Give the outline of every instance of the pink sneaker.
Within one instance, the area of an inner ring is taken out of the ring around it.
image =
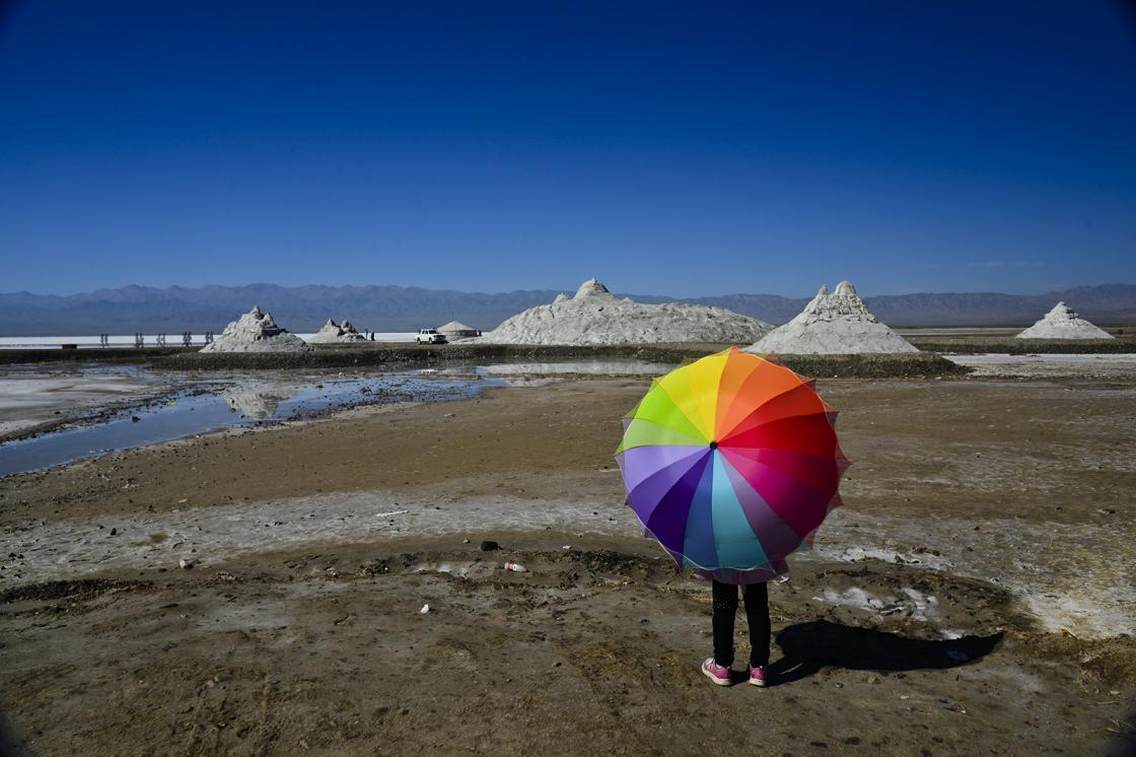
[[[753,686],[762,687],[766,687],[766,670],[764,666],[758,666],[749,668],[749,676],[748,683]]]
[[[712,657],[707,659],[702,663],[701,668],[702,672],[715,684],[721,686],[729,686],[732,682],[731,669],[717,664]]]

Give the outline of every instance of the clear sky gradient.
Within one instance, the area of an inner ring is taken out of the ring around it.
[[[569,287],[594,274],[619,291],[691,296],[741,292],[805,295],[847,277],[867,294],[936,291],[1034,292],[1080,284],[1136,281],[1136,22],[1130,5],[1106,2],[781,3],[547,2],[101,2],[52,0],[11,4],[0,19],[0,290],[65,293],[130,284],[395,284],[486,291]]]

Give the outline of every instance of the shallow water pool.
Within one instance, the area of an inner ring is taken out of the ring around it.
[[[193,388],[113,414],[109,418],[0,444],[0,477],[53,467],[98,455],[230,428],[255,426],[298,420],[352,407],[416,401],[440,401],[470,398],[486,388],[504,384],[497,379],[476,377],[432,377],[413,372],[346,378],[309,377],[284,383],[251,377],[205,388]]]

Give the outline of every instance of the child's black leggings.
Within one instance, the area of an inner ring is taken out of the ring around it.
[[[734,629],[738,598],[738,586],[713,581],[712,591],[713,601],[712,621],[713,627],[714,661],[719,665],[730,666],[734,659]],[[750,660],[751,667],[766,666],[769,660],[770,628],[767,585],[763,583],[742,585],[751,647]]]

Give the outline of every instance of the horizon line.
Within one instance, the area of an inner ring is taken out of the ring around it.
[[[412,284],[366,283],[346,283],[338,284],[316,283],[288,285],[262,281],[254,281],[240,284],[209,283],[193,286],[170,284],[163,286],[129,283],[114,287],[103,286],[92,289],[62,293],[21,290],[0,292],[0,297],[18,295],[66,298],[93,294],[104,291],[110,292],[128,289],[145,289],[163,292],[174,289],[191,290],[200,290],[212,288],[235,289],[254,287],[272,287],[289,290],[317,287],[333,289],[358,288],[374,288],[417,289],[435,292],[452,292],[460,294],[494,296],[533,292],[561,292],[570,294],[574,288],[539,287],[510,289],[492,292],[441,287],[435,288]],[[867,294],[856,290],[863,297],[897,297],[919,295],[997,295],[1037,297],[1079,289],[1102,288],[1112,286],[1136,286],[1136,282],[1120,281],[1108,281],[1094,284],[1070,284],[1041,291],[1017,292],[990,290],[960,291],[911,290],[907,291]],[[749,296],[769,296],[790,299],[808,299],[815,296],[815,292],[801,295],[792,295],[770,292],[749,292],[737,291],[718,294],[677,295],[636,292],[611,292],[628,297],[664,297],[676,300],[686,300]]]

